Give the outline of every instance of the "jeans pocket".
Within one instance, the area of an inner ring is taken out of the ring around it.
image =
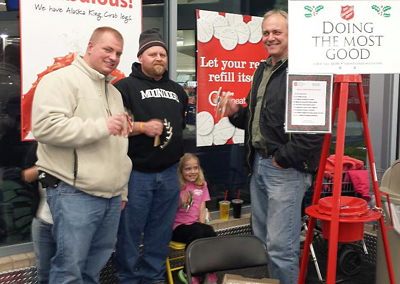
[[[285,168],[279,165],[277,161],[276,163],[275,156],[272,156],[271,162],[273,166],[276,170],[285,171],[291,171],[296,170],[292,167]],[[277,167],[275,164],[275,163],[278,165]]]
[[[50,210],[50,212],[53,212],[53,206],[54,194],[57,194],[57,190],[53,188],[47,188],[46,191],[46,201],[48,206]]]
[[[51,230],[52,225],[48,223],[43,221],[39,221],[39,226],[42,231],[47,231]]]
[[[63,182],[60,182],[58,187],[58,191],[60,195],[82,195],[85,194],[81,191],[72,186],[69,185]]]
[[[52,198],[53,198],[53,194],[55,190],[56,189],[51,188],[47,188],[46,191],[46,201],[49,206],[50,206]]]

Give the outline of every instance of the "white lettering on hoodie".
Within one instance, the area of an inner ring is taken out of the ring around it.
[[[155,88],[157,89],[152,89],[144,91],[142,90],[140,91],[142,98],[142,100],[150,98],[164,98],[174,100],[178,102],[179,104],[179,99],[175,92],[169,91],[167,91],[163,89]]]

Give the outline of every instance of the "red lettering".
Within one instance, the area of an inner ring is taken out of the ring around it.
[[[120,6],[117,4],[119,4],[119,0],[110,0],[110,6],[118,6],[116,7]]]
[[[121,0],[121,3],[120,7],[123,8],[127,7],[127,2],[125,0]]]
[[[126,8],[126,7],[133,8],[132,1],[132,0],[91,0],[63,0],[73,2],[79,1],[82,3],[96,4],[105,5],[109,5],[113,7],[117,7]]]

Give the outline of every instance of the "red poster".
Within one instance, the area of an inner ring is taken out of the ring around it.
[[[197,147],[216,145],[244,143],[244,131],[236,128],[230,123],[227,117],[222,117],[215,112],[219,93],[231,91],[230,98],[246,107],[246,98],[251,86],[252,76],[261,60],[265,59],[269,56],[262,43],[262,18],[242,15],[200,10],[197,10],[197,78],[198,82],[197,97],[197,110],[196,121]]]

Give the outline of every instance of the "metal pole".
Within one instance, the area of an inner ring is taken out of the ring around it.
[[[362,119],[366,144],[368,155],[368,157],[373,185],[377,208],[382,208],[382,204],[378,187],[378,185],[375,164],[374,160],[369,128],[367,117],[365,102],[362,84],[358,83],[358,89],[360,104],[362,115]],[[386,260],[390,282],[391,284],[395,283],[395,280],[393,272],[393,268],[390,250],[387,237],[387,231],[383,215],[379,220],[381,228],[383,244],[384,245]]]
[[[339,227],[339,217],[341,194],[342,177],[343,167],[343,157],[344,151],[345,133],[347,110],[349,84],[346,76],[341,75],[337,75],[335,79],[335,83],[339,83],[340,87],[339,109],[336,144],[335,155],[336,153],[335,160],[333,187],[333,198],[330,228],[329,241],[327,279],[327,284],[334,284],[336,279],[336,269],[338,245]]]
[[[325,169],[326,161],[328,157],[332,134],[325,134],[324,142],[321,155],[313,196],[312,205],[316,205],[320,199]],[[310,215],[308,226],[309,230],[307,230],[306,239],[304,244],[299,277],[298,282],[300,284],[304,284],[308,265],[309,255],[309,248],[312,243],[313,239],[313,234],[315,226],[316,218],[311,216]],[[334,124],[340,95],[339,91],[340,91],[339,85],[335,84],[334,89],[332,109],[332,131]]]

